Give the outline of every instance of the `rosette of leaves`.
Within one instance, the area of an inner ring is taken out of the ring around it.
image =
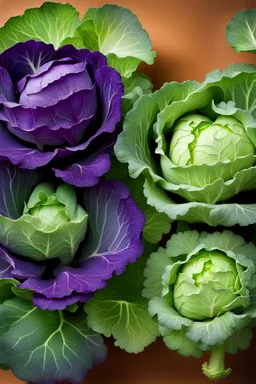
[[[135,103],[133,108],[127,115],[124,122],[124,128],[118,139],[115,149],[116,156],[122,162],[128,163],[130,176],[136,178],[142,174],[145,180],[144,191],[148,204],[153,206],[160,212],[164,212],[173,220],[179,219],[191,222],[204,222],[212,226],[220,225],[229,226],[237,224],[242,226],[252,224],[256,221],[256,206],[245,192],[256,189],[255,147],[256,143],[256,109],[254,100],[255,86],[255,69],[253,65],[240,64],[227,67],[224,72],[216,71],[207,75],[203,84],[193,81],[188,81],[180,84],[176,82],[167,83],[159,90],[150,95],[144,95]]]
[[[176,350],[182,355],[187,356],[200,357],[204,351],[210,351],[210,361],[202,366],[203,371],[206,376],[214,380],[229,376],[231,368],[226,369],[224,365],[225,352],[233,354],[239,349],[243,350],[249,347],[252,336],[251,328],[255,326],[256,310],[255,306],[256,280],[256,247],[251,243],[246,243],[244,239],[230,231],[225,231],[212,233],[192,231],[178,232],[168,241],[165,248],[160,247],[156,252],[151,254],[144,272],[146,279],[144,285],[143,295],[150,300],[149,305],[149,313],[158,320],[160,332],[168,348]]]
[[[138,209],[127,188],[121,183],[115,180],[103,180],[94,187],[77,191],[69,185],[58,185],[54,182],[48,183],[37,183],[40,178],[38,172],[22,170],[8,162],[2,160],[0,170],[1,175],[0,224],[1,264],[1,278],[12,278],[17,279],[19,288],[31,290],[33,294],[33,303],[42,309],[57,310],[65,309],[69,305],[79,302],[85,302],[96,290],[105,286],[107,281],[114,273],[118,274],[122,273],[129,262],[134,262],[143,252],[141,234],[144,224],[144,214]],[[36,185],[34,191],[30,189]]]
[[[96,291],[105,287],[109,279],[114,275],[120,275],[129,263],[134,263],[143,252],[142,232],[145,222],[144,214],[136,205],[127,187],[118,180],[101,180],[95,187],[74,189],[71,185],[60,184],[45,171],[44,179],[50,182],[41,182],[41,174],[38,170],[28,171],[13,165],[8,161],[1,159],[0,164],[1,187],[0,192],[0,317],[1,321],[0,342],[0,364],[2,368],[10,368],[16,376],[22,380],[50,384],[64,380],[76,382],[82,381],[88,369],[105,359],[106,351],[101,336],[88,325],[82,304],[90,299]]]
[[[125,84],[125,96],[123,100],[123,115],[129,110],[136,99],[143,93],[150,93],[152,89],[151,80],[135,71],[142,60],[152,65],[155,56],[147,32],[143,29],[136,16],[128,9],[112,5],[106,5],[101,8],[90,8],[81,21],[78,17],[78,13],[70,4],[44,3],[41,7],[26,10],[24,15],[11,18],[0,30],[0,77],[2,86],[0,92],[0,129],[1,133],[0,148],[0,156],[6,157],[21,168],[32,169],[49,165],[57,176],[67,183],[80,187],[94,186],[110,167],[110,155],[120,129],[118,125],[122,116],[122,98]]]

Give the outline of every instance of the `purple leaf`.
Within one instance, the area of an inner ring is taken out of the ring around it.
[[[67,297],[61,298],[62,299],[55,298],[53,299],[49,299],[42,295],[38,294],[34,294],[33,299],[33,304],[39,308],[43,310],[48,310],[52,311],[59,310],[63,310],[68,306],[73,304],[79,302],[83,303],[87,301],[91,298],[93,294],[85,294],[73,293]]]

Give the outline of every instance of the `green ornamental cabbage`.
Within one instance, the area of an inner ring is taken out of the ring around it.
[[[121,162],[128,163],[130,176],[136,178],[143,174],[145,180],[144,191],[148,204],[165,213],[173,220],[179,219],[191,222],[203,222],[213,226],[249,225],[256,222],[256,204],[251,204],[245,191],[256,190],[256,158],[255,154],[256,142],[256,105],[255,101],[256,87],[255,76],[256,66],[243,64],[227,67],[223,73],[218,70],[207,75],[204,83],[189,81],[182,83],[173,82],[167,83],[159,90],[150,95],[144,95],[135,103],[133,108],[127,115],[124,122],[124,128],[115,147],[116,156]]]
[[[255,300],[256,292],[256,247],[251,243],[246,243],[243,238],[227,230],[222,232],[210,233],[193,231],[180,232],[173,236],[167,243],[166,248],[160,247],[156,252],[151,254],[144,272],[146,277],[143,294],[149,300],[149,311],[152,317],[156,315],[159,325],[160,332],[164,339],[165,344],[171,349],[176,350],[182,355],[200,357],[204,351],[211,351],[210,363],[204,363],[202,368],[205,375],[212,379],[220,379],[230,374],[231,370],[224,367],[224,358],[225,352],[236,353],[238,349],[244,350],[249,347],[252,336],[251,328],[255,326],[256,312]]]
[[[24,208],[23,215],[17,219],[13,219],[0,215],[0,224],[1,242],[6,248],[12,252],[34,260],[43,260],[59,258],[64,263],[69,263],[73,258],[77,250],[80,243],[84,239],[87,228],[88,213],[77,203],[76,193],[74,187],[66,184],[61,184],[56,188],[50,183],[42,182],[36,186]]]

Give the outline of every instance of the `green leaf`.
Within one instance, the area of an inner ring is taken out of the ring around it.
[[[146,278],[144,282],[144,288],[142,294],[145,298],[151,299],[156,296],[161,296],[163,288],[162,283],[162,277],[165,271],[165,268],[170,264],[170,260],[165,249],[161,247],[155,252],[151,253],[147,261],[146,266],[144,270],[144,275]]]
[[[85,19],[78,27],[75,32],[75,39],[79,38],[80,39],[81,39],[83,43],[83,47],[85,47],[93,52],[94,50],[98,51],[100,50],[99,46],[98,37],[97,31],[95,29],[95,25],[92,19]]]
[[[235,17],[231,19],[227,25],[226,30],[227,43],[237,52],[246,51],[256,53],[256,9],[247,9],[238,12]]]
[[[193,321],[187,318],[183,317],[173,308],[160,297],[155,297],[149,301],[149,312],[152,317],[156,315],[157,315],[158,321],[161,326],[168,329],[173,330],[180,330],[183,326],[187,327],[192,325]]]
[[[23,15],[10,18],[4,26],[0,30],[0,50],[3,51],[19,42],[23,42],[30,40],[42,41],[48,44],[53,44],[56,50],[62,45],[63,40],[69,37],[73,37],[76,29],[80,24],[81,22],[78,18],[78,13],[75,8],[68,4],[63,4],[50,2],[46,2],[39,8],[27,9]]]
[[[166,244],[166,251],[168,256],[175,257],[182,255],[186,255],[194,251],[196,247],[200,244],[199,239],[200,234],[196,231],[194,230],[192,231],[180,232],[173,235],[170,239]]]
[[[250,346],[251,341],[253,337],[253,333],[251,329],[247,328],[246,328],[234,333],[229,337],[225,343],[225,348],[226,352],[232,354],[236,354],[238,350],[245,350],[249,348]]]
[[[179,330],[170,330],[166,328],[160,326],[160,332],[162,337],[163,335],[163,340],[165,344],[169,349],[178,351],[179,354],[183,356],[191,356],[196,358],[200,358],[202,356],[203,352],[198,346],[198,345],[187,338],[185,332],[185,328],[183,327]]]
[[[88,325],[95,331],[102,334],[107,337],[113,336],[116,340],[114,344],[130,353],[138,353],[155,340],[159,333],[157,324],[151,318],[148,313],[148,300],[142,297],[141,294],[144,279],[143,270],[146,260],[145,255],[154,249],[154,246],[148,244],[143,256],[134,264],[129,265],[126,270],[122,275],[113,277],[105,289],[98,290],[91,300],[85,304],[85,311],[88,315]]]
[[[90,49],[97,49],[108,57],[109,65],[113,66],[120,72],[122,76],[129,77],[136,70],[139,63],[143,61],[149,64],[153,64],[155,56],[155,52],[153,52],[150,40],[148,34],[142,27],[135,14],[130,10],[119,6],[107,4],[100,8],[90,8],[84,16],[83,21],[90,20],[90,27],[81,27],[80,35],[85,38],[84,42],[86,47],[89,39]],[[97,35],[97,44],[96,42]]]
[[[160,213],[154,208],[148,205],[145,197],[143,191],[143,178],[133,179],[129,177],[128,172],[127,166],[121,163],[112,155],[112,166],[110,170],[107,175],[108,178],[121,179],[124,184],[129,188],[131,194],[139,208],[143,211],[146,217],[146,221],[143,232],[143,236],[146,241],[150,243],[156,243],[160,241],[163,234],[169,233],[171,227],[170,220],[166,214]]]
[[[186,329],[186,336],[192,341],[198,344],[202,350],[210,350],[217,346],[224,344],[229,337],[236,332],[244,328],[249,324],[249,320],[248,316],[244,314],[240,315],[237,315],[231,312],[227,312],[220,316],[208,321],[194,321],[193,324]]]
[[[13,291],[13,287],[17,287],[15,286],[19,283],[17,280],[9,278],[1,278],[0,281],[0,304],[1,304],[5,301],[14,297],[15,296],[15,292]]]
[[[60,381],[65,380],[73,382],[78,382],[82,381],[88,369],[105,359],[106,355],[106,350],[101,337],[88,328],[86,316],[55,311],[43,311],[34,306],[30,303],[19,298],[15,298],[0,305],[0,322],[1,326],[0,349],[0,362],[4,365],[9,366],[13,373],[21,380],[32,382],[44,382],[50,384]]]
[[[141,61],[142,60],[132,57],[128,57],[120,58],[116,55],[110,52],[107,56],[108,65],[116,69],[123,77],[124,78],[129,78],[136,70]]]
[[[82,38],[80,37],[67,37],[61,42],[60,47],[64,46],[65,45],[72,45],[77,49],[83,49],[84,47],[84,43]]]
[[[149,178],[145,180],[144,189],[144,193],[147,198],[147,203],[156,208],[157,211],[166,213],[171,220],[186,220],[189,222],[200,222],[205,223],[211,226],[223,225],[224,226],[232,226],[238,223],[241,227],[256,223],[256,204],[239,204],[235,203],[217,204],[216,205],[197,202],[189,202],[177,204],[168,194]],[[249,178],[247,182],[250,182]]]
[[[50,258],[55,258],[59,257],[63,262],[68,262],[72,259],[77,250],[80,243],[84,238],[87,226],[88,215],[86,213],[82,208],[77,210],[75,218],[71,221],[58,224],[55,229],[47,230],[40,229],[41,221],[39,217],[29,215],[25,214],[16,220],[12,220],[6,217],[0,215],[0,226],[1,224],[0,236],[1,244],[11,251],[20,255],[31,258],[34,260],[44,260]]]
[[[124,88],[123,105],[123,111],[122,115],[125,116],[128,112],[133,106],[133,105],[138,98],[144,94],[151,94],[153,86],[151,81],[149,77],[140,73],[136,72],[134,72],[131,77],[127,78],[123,77]]]

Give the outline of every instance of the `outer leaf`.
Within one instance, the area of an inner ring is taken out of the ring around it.
[[[119,70],[122,75],[129,77],[136,69],[140,61],[143,61],[152,65],[155,57],[155,52],[152,51],[151,43],[147,33],[142,27],[136,16],[128,9],[112,5],[107,4],[100,8],[90,8],[86,13],[82,21],[88,20],[93,21],[94,27],[94,32],[91,23],[89,30],[90,50],[92,46],[91,42],[95,42],[95,33],[98,38],[98,44],[93,49],[98,49],[109,58],[109,64]],[[87,38],[85,36],[85,44]]]
[[[40,230],[40,220],[38,217],[25,214],[15,221],[0,215],[0,224],[1,228],[0,233],[0,240],[2,245],[12,252],[36,260],[44,260],[58,257],[64,262],[68,262],[74,257],[79,245],[84,238],[87,226],[88,215],[86,215],[83,209],[77,211],[76,215],[72,221],[59,224],[54,230]]]
[[[135,200],[138,206],[144,213],[146,217],[146,221],[145,226],[143,232],[143,236],[145,240],[151,243],[156,243],[160,241],[163,234],[169,233],[171,227],[170,220],[167,215],[160,213],[154,208],[148,205],[145,197],[143,191],[143,178],[133,179],[128,176],[128,170],[126,165],[121,163],[113,156],[112,159],[112,167],[106,177],[116,179],[121,179],[124,184],[128,187],[132,196]]]
[[[184,326],[180,331],[174,330],[170,330],[166,328],[160,326],[160,332],[164,342],[167,347],[172,350],[177,350],[180,355],[187,356],[191,356],[197,358],[201,357],[203,353],[203,352],[196,343],[194,343],[186,337]]]
[[[136,72],[134,72],[130,78],[125,78],[124,74],[123,81],[124,85],[123,108],[123,116],[125,116],[132,107],[135,102],[138,98],[144,94],[151,94],[152,92],[153,85],[150,79],[146,76],[140,73]]]
[[[165,271],[165,268],[170,264],[170,260],[166,251],[163,247],[159,247],[156,252],[151,253],[147,261],[146,267],[144,270],[144,275],[146,278],[144,282],[144,287],[142,294],[145,298],[151,299],[156,296],[161,296],[163,288],[162,283],[162,277]]]
[[[145,265],[146,258],[142,256],[135,264],[128,266],[125,272],[120,276],[113,277],[105,289],[97,291],[93,298],[85,304],[85,312],[88,313],[88,323],[91,328],[107,337],[113,336],[116,340],[114,344],[130,353],[136,353],[140,352],[148,345],[153,342],[158,335],[158,325],[152,319],[148,313],[148,301],[141,296],[141,291],[143,287],[143,268]],[[153,249],[153,245],[147,245],[146,253]]]
[[[209,321],[198,322],[194,321],[192,325],[186,329],[186,335],[190,340],[194,342],[199,343],[201,349],[206,350],[210,350],[217,346],[224,344],[228,337],[232,335],[235,332],[239,331],[243,328],[247,327],[249,323],[248,316],[244,314],[240,315],[237,315],[231,312],[226,312],[226,313]]]
[[[249,348],[251,341],[253,337],[253,333],[250,328],[245,328],[235,333],[234,333],[229,337],[225,343],[225,348],[227,353],[234,354],[236,354],[238,350],[245,350]]]
[[[249,9],[243,10],[238,12],[235,17],[231,19],[226,28],[226,35],[228,44],[237,52],[243,51],[247,51],[251,52],[256,53],[256,9]]]
[[[27,9],[22,16],[12,17],[0,30],[0,49],[2,51],[14,45],[18,42],[22,42],[33,39],[34,40],[52,44],[57,48],[61,46],[64,39],[74,36],[74,32],[81,22],[78,18],[78,13],[75,8],[68,4],[62,4],[58,3],[46,2],[39,8]]]
[[[156,183],[147,178],[144,185],[144,193],[147,198],[147,203],[152,206],[153,206],[160,212],[164,212],[173,220],[185,220],[189,222],[202,222],[212,226],[222,225],[225,226],[232,226],[238,223],[241,227],[256,223],[256,204],[238,204],[234,203],[220,204],[213,205],[196,202],[183,203],[179,204],[175,203],[164,190],[159,188]]]
[[[153,316],[157,315],[159,324],[163,327],[168,329],[175,330],[180,330],[183,326],[187,327],[193,325],[193,321],[187,318],[183,317],[173,308],[160,297],[155,297],[149,301],[149,312],[151,316]]]
[[[106,349],[100,336],[96,334],[87,326],[86,317],[81,315],[57,312],[42,311],[22,299],[16,298],[5,302],[0,307],[1,321],[0,354],[0,360],[1,364],[7,365],[20,380],[29,381],[40,383],[54,384],[58,381],[67,380],[73,382],[81,382],[90,368],[104,360],[106,356]]]

